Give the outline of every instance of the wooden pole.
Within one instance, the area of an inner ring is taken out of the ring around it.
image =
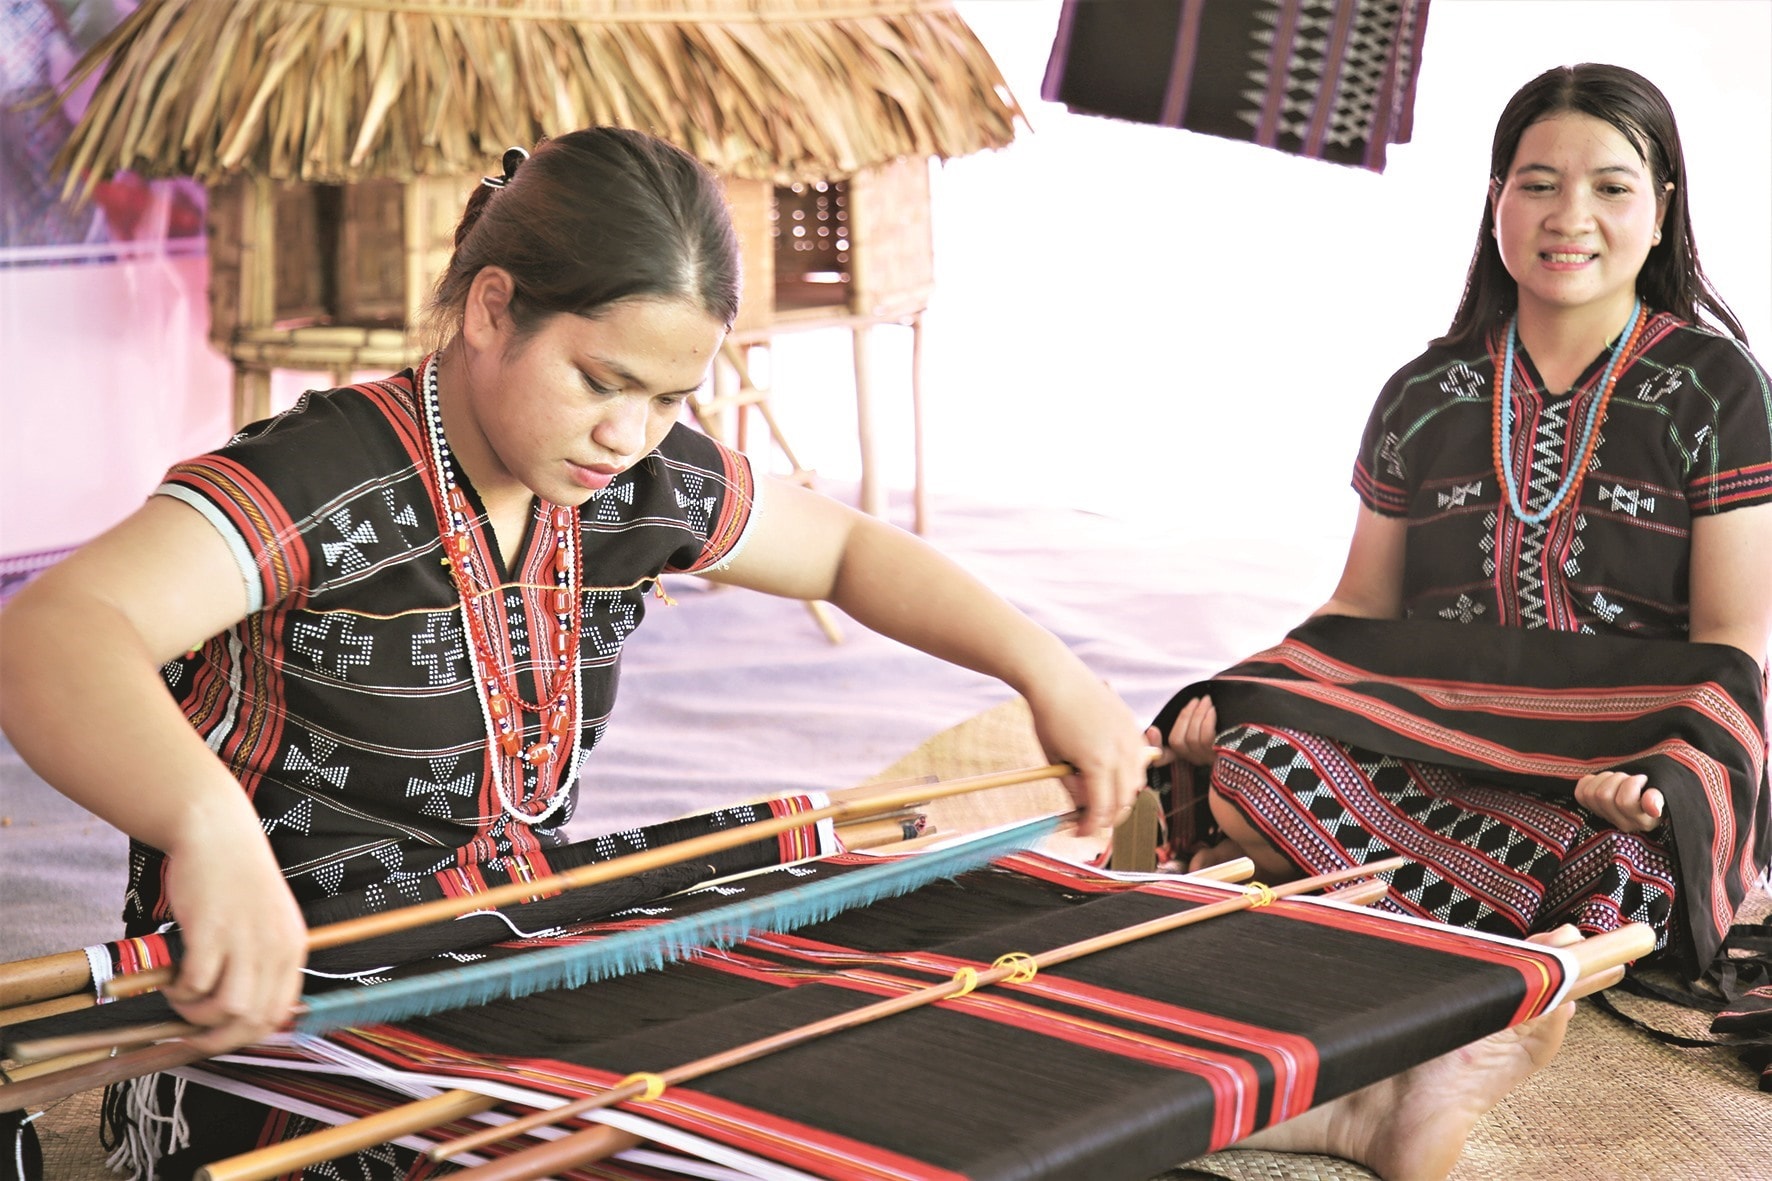
[[[1074,771],[1068,764],[1057,763],[924,785],[915,785],[788,815],[780,816],[685,840],[662,848],[642,851],[527,882],[515,882],[463,897],[443,898],[394,911],[351,919],[310,929],[307,945],[310,952],[403,931],[511,903],[518,903],[616,879],[722,851],[827,819],[838,821],[856,819],[936,799],[1068,775]],[[131,996],[170,984],[174,970],[162,967],[115,978],[105,986],[108,996]]]

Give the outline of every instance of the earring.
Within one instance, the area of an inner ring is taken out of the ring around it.
[[[1659,244],[1662,238],[1662,233],[1659,228],[1654,231],[1652,238],[1652,245]]]

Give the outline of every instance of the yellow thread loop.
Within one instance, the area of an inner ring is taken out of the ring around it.
[[[968,967],[957,970],[953,978],[955,982],[961,985],[960,990],[952,994],[948,999],[957,999],[967,995],[976,989],[978,981],[978,974],[975,968]]]
[[[1252,881],[1247,884],[1247,889],[1254,893],[1255,898],[1250,904],[1250,908],[1258,908],[1272,904],[1279,897],[1273,888],[1257,881]]]
[[[993,963],[993,968],[1015,967],[1009,976],[1004,978],[1005,983],[1017,984],[1031,982],[1035,977],[1038,970],[1037,962],[1029,954],[1020,952],[1011,952],[998,957]]]
[[[621,1080],[620,1088],[636,1083],[643,1083],[646,1089],[639,1095],[633,1097],[630,1101],[644,1103],[654,1101],[664,1093],[667,1085],[662,1076],[649,1072],[636,1072]]]
[[[663,601],[666,606],[677,606],[677,601],[666,590],[661,579],[654,579],[654,591],[657,598]]]

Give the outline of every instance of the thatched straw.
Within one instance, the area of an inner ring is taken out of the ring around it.
[[[901,156],[951,157],[1010,142],[1020,111],[987,52],[945,0],[229,0],[148,0],[85,57],[69,85],[103,67],[91,104],[56,162],[68,172],[67,192],[85,194],[98,179],[119,170],[212,181],[234,173],[325,182],[484,172],[505,148],[587,125],[612,124],[648,130],[684,147],[720,174],[778,183],[842,177]]]

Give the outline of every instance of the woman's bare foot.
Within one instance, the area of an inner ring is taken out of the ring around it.
[[[1236,1147],[1335,1155],[1358,1162],[1388,1181],[1440,1181],[1451,1172],[1475,1123],[1526,1078],[1549,1063],[1561,1045],[1576,1005],[1570,1001],[1543,1016],[1489,1036],[1242,1140]],[[1565,945],[1572,939],[1567,930],[1536,937],[1534,941]]]
[[[1188,858],[1186,872],[1195,872],[1246,856],[1241,846],[1236,842],[1227,837],[1221,837],[1215,844],[1196,849]]]

